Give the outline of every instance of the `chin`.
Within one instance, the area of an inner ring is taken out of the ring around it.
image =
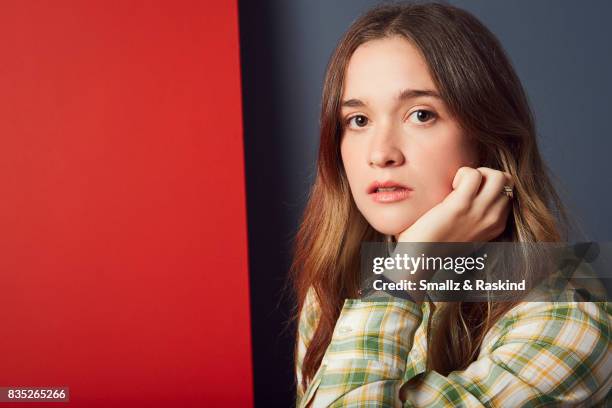
[[[416,220],[412,217],[408,217],[404,214],[401,216],[395,216],[388,214],[382,214],[378,212],[374,214],[363,214],[365,219],[367,220],[371,227],[380,233],[394,236],[399,234],[411,226]]]

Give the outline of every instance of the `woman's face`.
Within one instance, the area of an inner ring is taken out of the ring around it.
[[[458,123],[449,113],[429,73],[427,64],[417,48],[401,36],[368,41],[358,47],[348,63],[341,103],[341,118],[344,128],[341,143],[341,154],[351,191],[357,207],[373,228],[384,234],[396,235],[408,228],[422,215],[445,198],[452,191],[452,182],[456,172],[462,166],[477,167],[475,147],[463,133]],[[377,189],[377,183],[391,183],[387,188]]]

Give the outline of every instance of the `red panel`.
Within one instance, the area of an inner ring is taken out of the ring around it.
[[[171,406],[252,405],[252,386],[246,224],[237,13],[236,1],[35,1],[13,0],[0,3],[0,289],[0,386],[32,386],[65,385],[71,388],[71,406]]]

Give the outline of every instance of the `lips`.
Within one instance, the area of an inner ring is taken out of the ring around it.
[[[368,187],[367,192],[376,203],[392,203],[404,200],[409,197],[412,191],[412,188],[390,180],[390,181],[381,182],[375,181]]]
[[[380,192],[387,192],[400,190],[404,189],[413,190],[409,187],[401,184],[391,180],[382,182],[375,181],[369,185],[367,190],[367,194],[372,194]]]

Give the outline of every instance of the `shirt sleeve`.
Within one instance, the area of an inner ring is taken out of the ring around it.
[[[486,336],[477,359],[464,370],[456,371],[444,376],[434,371],[407,369],[414,366],[412,359],[417,357],[411,351],[414,334],[422,319],[421,309],[413,302],[396,298],[374,300],[346,299],[321,367],[319,380],[308,393],[308,400],[303,401],[304,407],[308,402],[310,407],[343,407],[366,406],[401,407],[443,407],[450,406],[471,407],[494,406],[512,407],[535,406],[564,406],[582,403],[591,406],[609,399],[612,364],[610,341],[612,324],[608,304],[588,302],[525,302],[514,308],[502,318]]]

